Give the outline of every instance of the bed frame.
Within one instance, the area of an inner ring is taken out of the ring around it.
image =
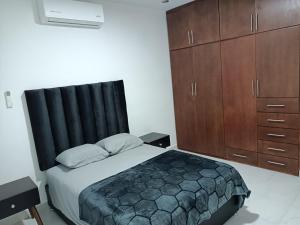
[[[100,140],[115,134],[124,133],[129,133],[128,120],[124,84],[122,80],[117,81],[82,85],[25,91],[25,95],[38,159],[40,169],[44,171],[58,165],[55,160],[56,156],[67,149],[87,143],[95,143]],[[239,210],[239,201],[238,197],[233,197],[214,214],[210,220],[200,224],[202,225],[222,225]],[[60,217],[69,225],[76,225],[71,221],[61,212],[53,206],[47,185],[46,188],[49,206],[55,210]]]
[[[237,196],[234,196],[216,212],[212,215],[211,219],[200,224],[198,225],[222,225],[238,212],[239,208],[239,200]],[[67,225],[77,225],[69,219],[58,209],[53,205],[49,191],[49,188],[47,184],[45,188],[48,200],[48,203],[51,209],[53,209],[63,220]]]

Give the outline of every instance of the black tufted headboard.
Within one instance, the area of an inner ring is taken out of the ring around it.
[[[40,169],[44,171],[58,164],[55,161],[56,156],[65,150],[76,146],[88,143],[94,143],[109,136],[120,133],[129,133],[125,94],[123,81],[108,82],[75,86],[61,87],[57,88],[33,90],[25,91],[25,95],[35,143]]]

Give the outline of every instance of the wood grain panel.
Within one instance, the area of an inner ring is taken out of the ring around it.
[[[221,42],[222,47],[221,51],[222,59],[222,70],[223,90],[224,112],[225,142],[225,146],[236,149],[240,149],[252,151],[257,151],[257,138],[256,115],[256,103],[255,92],[252,88],[253,81],[256,79],[255,74],[255,40],[254,36],[250,36]]]
[[[269,112],[288,113],[299,113],[299,99],[297,98],[258,98],[257,101],[257,111],[260,112]]]
[[[242,150],[238,149],[226,148],[227,155],[227,159],[235,161],[242,163],[248,164],[256,166],[257,164],[257,153],[255,152]]]
[[[173,83],[173,87],[174,103],[176,124],[177,140],[178,147],[182,149],[191,150],[196,149],[197,147],[196,120],[196,110],[194,98],[191,91],[191,85],[193,81],[192,49],[184,49],[171,52],[172,77]]]
[[[268,169],[286,173],[298,176],[299,174],[299,169],[298,160],[291,159],[280,157],[273,156],[265,154],[258,154],[258,165],[261,167]]]
[[[300,24],[300,0],[256,0],[257,11],[258,15],[258,31],[264,31],[286,27],[295,25]]]
[[[237,37],[246,35],[254,33],[254,24],[255,4],[255,0],[245,0],[241,1],[233,0],[219,0],[220,14],[220,20],[221,22],[220,27],[221,35],[221,39],[225,39]]]
[[[219,25],[219,19],[218,0],[202,0],[200,1],[196,1],[189,6],[190,24],[190,29],[193,33],[193,44],[200,44],[212,42],[220,40]]]
[[[298,159],[299,157],[299,146],[297,145],[282,143],[273,142],[269,141],[265,141],[259,140],[258,143],[258,151],[261,153],[268,154],[276,156],[289,158]]]
[[[266,127],[259,127],[258,130],[258,139],[262,140],[275,141],[273,142],[287,143],[299,145],[299,133],[297,130],[289,129],[276,128]]]
[[[181,48],[189,46],[188,32],[189,28],[189,13],[190,13],[187,7],[182,7],[177,10],[167,14],[168,32],[169,41],[170,49],[174,49]]]
[[[258,125],[262,126],[273,127],[284,128],[299,129],[299,114],[289,114],[271,113],[258,113]]]
[[[257,78],[259,82],[259,86],[258,97],[299,97],[299,48],[300,50],[299,41],[299,27],[293,27],[262,33],[256,35],[256,56]]]
[[[195,81],[197,85],[196,90],[196,102],[195,100],[197,115],[197,132],[198,148],[199,152],[205,152],[211,155],[221,157],[225,157],[224,144],[223,112],[222,95],[221,63],[220,54],[220,43],[216,43],[210,44],[203,45],[193,48],[194,70]]]

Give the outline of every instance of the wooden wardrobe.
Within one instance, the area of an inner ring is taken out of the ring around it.
[[[230,0],[197,0],[167,12],[170,50],[178,148],[212,156],[223,158],[278,171],[298,175],[299,171],[299,90],[300,50],[300,0],[246,0],[242,1]]]

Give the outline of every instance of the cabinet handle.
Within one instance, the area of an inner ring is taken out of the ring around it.
[[[194,82],[192,82],[191,85],[192,96],[194,96]]]
[[[271,119],[267,119],[267,122],[278,123],[284,123],[285,121],[286,120],[281,120]]]
[[[248,158],[248,157],[243,155],[237,154],[233,154],[233,156],[240,158]]]
[[[194,35],[193,30],[190,31],[191,37],[191,44],[194,44]]]
[[[256,90],[257,94],[256,92],[257,96],[258,98],[260,93],[259,86],[259,80],[256,80]]]
[[[197,96],[197,82],[194,82],[194,95]]]
[[[254,85],[255,87],[254,80],[252,80],[252,81],[252,94],[255,98],[255,88]]]
[[[258,31],[258,21],[259,17],[258,13],[256,13],[256,31]]]
[[[276,134],[267,134],[267,136],[273,137],[277,137],[282,138],[286,137],[286,135]]]
[[[15,203],[14,205],[13,203],[11,206],[11,209],[15,209],[16,207]]]
[[[250,17],[251,23],[251,32],[253,32],[253,14],[251,14],[251,19]]]
[[[191,42],[190,31],[188,31],[188,40],[190,46],[191,44]]]
[[[283,108],[286,106],[284,105],[277,105],[269,104],[265,106],[272,108],[270,107],[279,108]]]
[[[273,151],[282,152],[286,152],[286,150],[282,149],[275,148],[269,147],[266,149]]]
[[[286,164],[275,162],[271,161],[267,161],[267,163],[275,165],[284,166],[286,166]]]

